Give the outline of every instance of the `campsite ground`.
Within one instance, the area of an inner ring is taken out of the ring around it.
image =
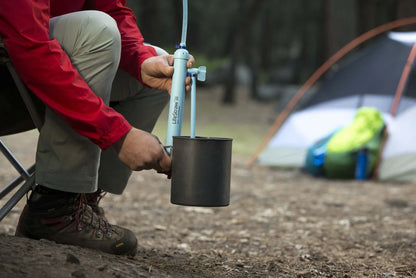
[[[199,90],[197,129],[199,135],[234,137],[231,203],[229,207],[217,208],[184,207],[169,204],[169,181],[151,171],[134,173],[127,191],[121,196],[108,195],[102,202],[110,221],[130,228],[138,236],[140,247],[135,257],[118,257],[91,250],[57,244],[44,240],[37,241],[13,237],[13,231],[23,204],[23,200],[0,224],[0,277],[366,277],[416,277],[416,184],[383,184],[374,182],[334,181],[313,178],[295,170],[286,171],[257,166],[246,168],[247,158],[266,131],[275,116],[274,108],[276,103],[254,103],[248,100],[244,91],[240,91],[237,105],[229,107],[219,105],[219,92],[214,89]],[[31,164],[36,133],[30,132],[5,140],[24,164]],[[14,173],[4,160],[0,160],[0,182],[4,183],[12,178]],[[156,133],[163,134],[164,122],[157,126]]]

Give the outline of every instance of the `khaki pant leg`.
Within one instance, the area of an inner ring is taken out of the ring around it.
[[[120,35],[116,23],[111,17],[104,13],[96,11],[83,11],[52,18],[50,22],[50,37],[58,40],[76,68],[95,94],[101,97],[105,103],[109,103],[112,83],[118,67],[121,48]],[[45,117],[45,122],[40,133],[36,158],[36,183],[58,190],[83,193],[96,191],[97,187],[99,161],[101,152],[98,146],[76,132],[51,110],[47,109]]]

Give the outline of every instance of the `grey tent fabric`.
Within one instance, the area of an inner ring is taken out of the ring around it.
[[[412,47],[412,44],[394,39],[396,33],[393,32],[382,37],[372,44],[356,53],[350,57],[344,62],[337,66],[335,70],[327,74],[320,87],[305,107],[310,107],[319,103],[352,95],[365,95],[372,94],[389,96],[393,99],[401,75]],[[416,98],[416,68],[413,68],[409,76],[404,96]],[[358,107],[365,106],[357,102]]]
[[[415,128],[416,114],[416,104],[412,108],[392,119],[388,127],[389,136],[385,146],[379,170],[379,179],[385,181],[397,181],[401,182],[416,181],[416,132]]]

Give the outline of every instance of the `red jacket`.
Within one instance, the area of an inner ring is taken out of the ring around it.
[[[49,18],[56,16],[82,10],[87,0],[0,0],[0,34],[7,49],[12,62],[19,74],[30,89],[48,106],[62,116],[69,125],[79,133],[89,138],[101,148],[106,149],[117,141],[129,131],[131,126],[119,113],[104,104],[102,100],[94,94],[71,63],[69,58],[55,39],[49,39]],[[126,0],[95,0],[95,9],[105,12],[115,19],[121,34],[122,42],[122,49],[120,67],[141,81],[140,66],[144,60],[156,54],[153,48],[143,45],[143,38],[136,24],[136,20],[131,10],[125,7]]]

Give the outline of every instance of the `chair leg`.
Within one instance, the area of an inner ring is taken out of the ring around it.
[[[35,183],[35,175],[32,175],[18,190],[7,202],[0,210],[0,222],[12,209],[23,197],[28,191],[34,187]]]
[[[18,176],[18,177],[5,187],[0,191],[0,199],[1,199],[11,192],[14,189],[25,180],[22,176]],[[35,171],[35,164],[34,164],[26,171],[30,174],[28,175],[32,175]],[[27,180],[30,176],[26,179]]]
[[[19,173],[25,180],[29,178],[30,176],[26,169],[25,169],[13,155],[9,149],[5,146],[1,140],[0,141],[0,150],[9,161]]]

